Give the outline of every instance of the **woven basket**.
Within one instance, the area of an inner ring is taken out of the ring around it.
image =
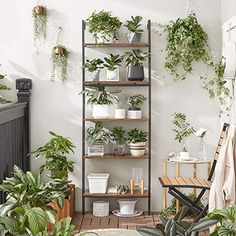
[[[103,201],[97,201],[93,202],[93,215],[97,217],[104,217],[109,216],[109,202]]]

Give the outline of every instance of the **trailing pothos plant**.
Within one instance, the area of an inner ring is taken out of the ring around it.
[[[63,182],[55,180],[44,183],[40,174],[34,174],[28,170],[25,174],[18,166],[14,166],[13,171],[13,176],[10,178],[6,178],[0,186],[0,191],[7,193],[6,202],[0,205],[0,235],[12,235],[16,236],[23,235],[47,235],[47,223],[49,222],[53,224],[55,223],[55,210],[49,205],[52,200],[57,199],[58,204],[62,209],[64,200],[64,195],[66,190]],[[69,234],[53,234],[56,236],[66,236]]]
[[[60,75],[62,82],[66,82],[68,78],[68,72],[67,68],[68,66],[68,62],[69,52],[65,46],[61,45],[58,45],[53,48],[51,56],[52,62],[52,68],[51,77],[51,81],[53,81],[55,80],[56,72],[57,68],[60,72]]]
[[[46,6],[38,5],[34,7],[32,11],[33,22],[34,30],[34,39],[35,41],[42,38],[45,39],[46,39],[47,31],[47,10]]]
[[[0,95],[0,104],[4,104],[9,103],[11,102],[5,99]],[[1,84],[0,85],[0,91],[3,90],[10,90],[11,88],[5,85]],[[5,75],[0,74],[0,80],[3,80],[5,77]]]
[[[187,17],[182,19],[180,18],[174,21],[170,21],[167,25],[164,26],[164,30],[167,34],[167,42],[166,51],[167,53],[165,67],[169,72],[177,78],[174,80],[185,80],[189,74],[191,74],[194,70],[194,64],[198,62],[202,62],[212,69],[215,75],[215,79],[210,76],[200,76],[202,83],[202,87],[208,91],[211,99],[212,98],[218,97],[220,104],[221,105],[226,107],[225,111],[229,111],[231,102],[226,101],[230,96],[230,91],[226,86],[226,82],[223,78],[225,65],[223,61],[219,63],[213,62],[210,49],[208,45],[208,36],[207,34],[199,23],[195,13],[190,13]]]

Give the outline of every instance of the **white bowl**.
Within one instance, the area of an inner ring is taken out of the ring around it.
[[[129,215],[134,214],[135,210],[135,205],[137,201],[135,200],[119,199],[118,201],[120,209],[119,213],[125,215]]]

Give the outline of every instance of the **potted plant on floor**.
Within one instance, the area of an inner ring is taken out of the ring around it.
[[[127,20],[127,24],[125,25],[128,29],[131,32],[127,33],[127,38],[130,44],[131,43],[136,43],[140,42],[140,41],[142,34],[143,30],[140,27],[142,26],[141,22],[143,18],[144,17],[138,16],[131,16],[131,20]]]
[[[109,57],[105,57],[104,59],[105,63],[103,65],[107,70],[107,80],[112,81],[119,81],[119,66],[121,66],[121,62],[123,61],[123,57],[119,55],[116,55],[110,54]]]
[[[110,106],[116,101],[118,101],[118,97],[115,94],[120,92],[120,90],[117,90],[109,91],[105,89],[105,86],[99,85],[84,90],[79,94],[86,94],[84,95],[90,99],[87,100],[87,104],[89,104],[93,105],[93,107],[92,116],[95,118],[109,118],[110,116]]]
[[[105,130],[103,125],[102,122],[97,122],[95,125],[95,127],[89,127],[87,130],[87,134],[88,134],[87,138],[88,144],[88,156],[103,156],[104,154],[104,144],[106,144],[110,143],[111,139],[111,133],[107,130]]]
[[[122,24],[118,17],[113,16],[111,12],[108,12],[103,10],[99,12],[94,11],[91,16],[87,19],[88,27],[89,32],[92,34],[95,40],[95,44],[102,44],[106,42],[114,42],[118,40],[118,31]]]
[[[142,116],[142,112],[140,106],[147,98],[140,94],[139,94],[132,96],[128,97],[127,103],[128,101],[128,105],[131,105],[131,107],[129,107],[128,112],[128,118],[133,119],[140,119]]]
[[[128,132],[128,143],[130,147],[130,151],[132,156],[137,157],[143,156],[145,153],[147,137],[148,133],[141,130],[139,130],[135,128]]]
[[[102,60],[98,58],[98,59],[87,60],[84,66],[84,68],[85,68],[87,72],[87,78],[88,76],[89,80],[94,81],[98,81],[100,76],[100,70],[103,69],[103,66],[102,66],[104,62],[102,61],[104,60]]]
[[[172,122],[175,126],[176,127],[172,130],[176,133],[175,140],[182,144],[183,148],[182,152],[180,152],[180,158],[188,158],[189,156],[189,152],[188,148],[186,144],[186,140],[189,136],[195,132],[194,128],[187,122],[187,118],[185,114],[181,113],[175,113],[172,115],[173,119]],[[181,156],[182,154],[182,157]]]
[[[0,85],[0,91],[9,90],[11,90],[11,88],[5,85],[1,84]],[[6,104],[11,102],[5,99],[0,95],[0,104]],[[3,80],[5,77],[5,75],[0,74],[0,80]]]
[[[18,167],[14,165],[12,178],[6,178],[0,186],[0,191],[7,193],[6,202],[0,205],[0,235],[11,235],[15,236],[24,235],[48,235],[47,230],[47,223],[49,222],[55,225],[55,210],[50,205],[51,201],[57,199],[60,205],[63,201],[67,188],[64,187],[62,183],[54,180],[45,183],[40,174],[35,174],[29,171],[25,173]],[[71,218],[63,219],[63,222],[57,223],[55,227],[58,228],[60,223],[67,227],[69,233],[73,230],[73,226],[70,225]],[[52,234],[55,236],[69,236],[70,234],[63,233],[59,234]]]
[[[143,51],[139,49],[133,49],[132,52],[126,52],[126,54],[124,58],[127,68],[127,79],[131,81],[143,81],[144,79],[144,73],[143,62],[149,57],[149,53],[145,52],[141,52]]]
[[[114,127],[111,132],[111,141],[114,145],[113,150],[114,155],[117,156],[124,156],[125,154],[125,147],[126,147],[125,143],[126,139],[125,134],[125,129],[124,131],[123,127]]]
[[[30,154],[36,158],[36,159],[40,158],[44,158],[45,162],[40,168],[40,173],[43,173],[45,171],[49,172],[48,177],[53,180],[59,182],[67,190],[65,194],[65,200],[61,198],[61,203],[57,201],[52,201],[51,205],[57,212],[56,219],[57,221],[64,217],[73,216],[74,212],[75,204],[75,185],[70,183],[68,176],[70,172],[73,172],[74,168],[74,161],[67,160],[70,153],[74,153],[75,146],[73,144],[69,139],[62,136],[56,134],[50,131],[49,133],[52,137],[50,141],[43,146],[38,148],[38,149]],[[60,207],[63,206],[63,209]]]

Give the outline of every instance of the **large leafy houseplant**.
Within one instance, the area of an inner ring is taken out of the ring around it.
[[[116,101],[118,101],[118,97],[115,94],[120,92],[120,90],[117,90],[109,91],[104,88],[106,87],[102,85],[98,85],[84,90],[79,94],[85,94],[86,97],[88,97],[87,104],[89,104],[93,105],[93,117],[96,118],[107,118],[110,116],[109,107],[111,105]]]
[[[57,69],[59,70],[61,79],[63,83],[67,81],[68,77],[68,69],[67,71],[68,64],[69,52],[65,46],[61,45],[58,45],[53,48],[51,56],[52,63],[51,80],[52,81],[54,81],[56,76],[56,74]]]
[[[187,122],[187,118],[185,114],[181,113],[175,113],[172,115],[173,117],[172,123],[176,126],[175,127],[173,130],[174,131],[176,135],[175,136],[175,140],[179,141],[178,142],[183,144],[183,151],[186,152],[187,152],[186,143],[186,138],[188,137],[195,132],[194,128]]]
[[[100,72],[100,71],[103,67],[103,60],[102,60],[99,58],[90,60],[87,60],[84,66],[85,70],[86,69],[89,79],[90,80],[94,81],[95,80],[99,80]]]
[[[3,90],[1,91],[6,90],[10,90],[11,88],[5,85],[1,84],[0,85],[0,91]],[[5,99],[0,95],[0,104],[4,104],[9,103],[11,102]],[[0,80],[3,80],[5,77],[5,75],[0,74]]]
[[[142,105],[147,98],[144,96],[140,94],[136,94],[138,95],[135,95],[128,97],[127,103],[132,107],[129,107],[128,112],[128,118],[133,119],[131,118],[135,119],[138,119],[142,117],[142,112],[140,106],[141,105]]]
[[[33,22],[34,32],[34,38],[35,42],[40,39],[46,39],[47,33],[47,9],[46,7],[41,5],[38,5],[34,7],[32,11]]]
[[[6,178],[0,186],[0,191],[7,193],[6,202],[0,206],[0,231],[1,235],[12,235],[17,236],[22,235],[46,235],[47,227],[47,222],[55,223],[54,216],[55,212],[51,206],[49,205],[52,200],[57,199],[60,206],[62,207],[66,190],[63,182],[55,180],[44,183],[40,174],[34,174],[29,171],[25,173],[15,165],[13,171],[13,176],[10,178]]]
[[[135,80],[142,81],[144,78],[144,73],[143,62],[149,57],[149,53],[143,51],[139,49],[134,49],[130,52],[126,52],[126,54],[124,58],[127,68],[127,79],[130,80]]]
[[[94,11],[91,16],[87,19],[88,27],[89,31],[93,36],[95,40],[95,44],[101,44],[107,42],[109,42],[112,37],[112,41],[116,41],[118,39],[117,37],[118,31],[122,24],[118,17],[113,16],[111,12],[108,12],[103,10],[99,12]]]

